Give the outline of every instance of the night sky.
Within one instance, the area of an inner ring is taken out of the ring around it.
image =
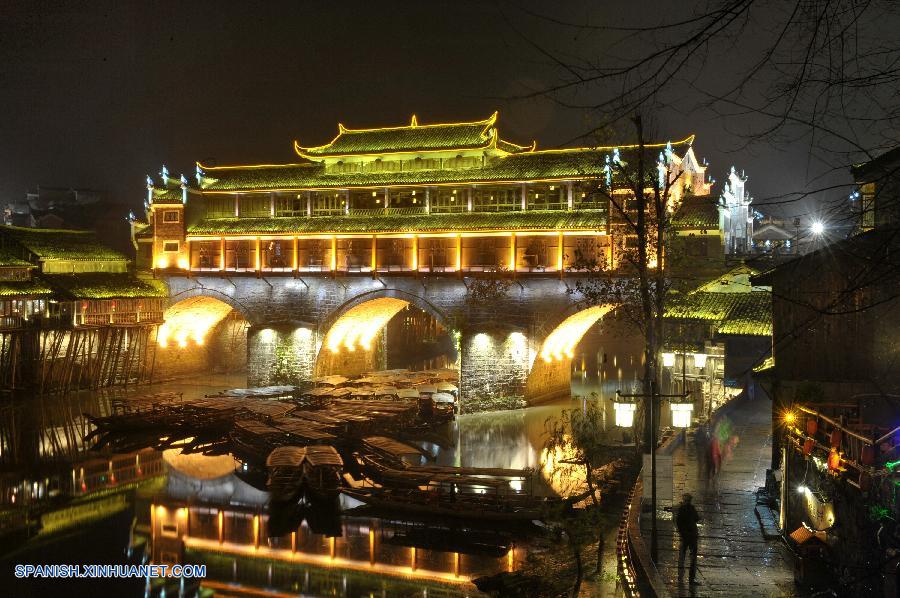
[[[212,164],[293,162],[292,139],[307,145],[325,144],[335,135],[338,121],[352,128],[404,124],[414,112],[422,123],[481,119],[498,109],[503,137],[521,143],[536,139],[542,148],[579,144],[574,139],[592,129],[592,115],[561,107],[546,99],[522,100],[515,96],[558,82],[560,70],[525,41],[526,37],[565,56],[601,55],[607,42],[595,33],[575,32],[536,21],[506,2],[299,2],[283,3],[93,2],[82,4],[33,1],[0,3],[0,205],[39,185],[106,189],[116,201],[131,204],[137,213],[145,195],[144,178],[166,164],[172,174],[192,173],[194,160]],[[696,133],[695,151],[710,162],[712,176],[721,182],[732,164],[748,172],[748,189],[757,199],[802,186],[809,178],[805,147],[731,151],[742,144],[719,121],[692,109],[692,97],[673,96],[670,108],[655,116],[657,136],[663,141]],[[566,3],[565,17],[586,22],[616,22],[656,12],[662,1],[607,3],[601,14],[596,2]],[[785,214],[802,213],[807,207],[788,206]],[[532,8],[552,5],[533,1]]]

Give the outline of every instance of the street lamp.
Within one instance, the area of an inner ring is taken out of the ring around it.
[[[615,426],[628,428],[633,426],[634,419],[634,415],[637,406],[636,403],[615,401],[614,403],[615,415]]]
[[[825,230],[825,226],[823,222],[819,221],[813,221],[811,225],[810,229],[813,235],[817,236],[821,236]]]
[[[694,407],[693,403],[681,403],[671,402],[670,405],[672,413],[672,423],[674,427],[681,428],[690,428],[692,412]]]

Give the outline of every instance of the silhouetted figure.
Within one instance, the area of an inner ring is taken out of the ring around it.
[[[689,584],[695,584],[698,538],[698,529],[697,524],[700,520],[698,513],[692,503],[692,495],[687,493],[683,495],[683,499],[677,510],[676,517],[676,524],[680,538],[680,548],[678,570],[679,584],[683,581],[684,558],[687,550],[691,550],[691,558],[689,578]]]

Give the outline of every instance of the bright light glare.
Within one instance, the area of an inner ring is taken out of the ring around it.
[[[540,356],[545,362],[560,361],[565,358],[572,358],[575,347],[591,326],[607,313],[615,308],[615,306],[605,304],[588,308],[570,316],[551,332],[545,340],[540,351]]]
[[[377,298],[353,307],[340,317],[331,328],[325,337],[324,344],[332,353],[337,353],[343,348],[351,352],[359,348],[369,351],[373,340],[384,327],[397,313],[408,305],[408,301],[392,298]]]
[[[692,413],[694,406],[692,403],[671,403],[670,405],[672,412],[672,423],[674,427],[682,428],[686,428],[690,426]]]
[[[624,403],[614,402],[615,416],[615,425],[619,427],[633,427],[634,415],[637,405],[634,403]]]
[[[210,297],[195,297],[180,302],[167,309],[164,315],[164,323],[159,327],[157,341],[160,347],[167,347],[170,341],[174,341],[179,347],[185,348],[191,340],[199,345],[203,344],[208,333],[222,320],[228,315],[232,308],[228,304]]]
[[[784,417],[784,421],[789,424],[793,423],[794,422],[796,417],[794,413],[792,412],[787,412]]]
[[[815,235],[820,235],[824,233],[825,229],[825,224],[820,221],[814,221],[811,225],[811,232]]]
[[[798,493],[803,494],[805,494],[808,490],[807,486],[801,485],[797,488]]]

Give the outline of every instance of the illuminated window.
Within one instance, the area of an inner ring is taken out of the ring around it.
[[[206,204],[206,218],[212,218],[233,217],[235,212],[234,198],[226,196],[205,196],[204,200]]]
[[[473,211],[483,212],[506,211],[512,211],[521,209],[521,186],[517,185],[508,185],[504,186],[481,186],[473,188]]]
[[[180,221],[180,216],[179,211],[175,210],[167,210],[163,212],[163,221],[166,223],[176,223]]]
[[[179,241],[163,241],[163,252],[169,252],[178,253],[180,245]]]
[[[462,212],[467,210],[467,189],[463,188],[437,187],[431,195],[431,212],[436,213],[441,213]]]
[[[872,229],[875,225],[875,198],[876,192],[874,183],[868,183],[861,186],[861,207],[860,205],[862,220],[861,225],[864,230]]]

